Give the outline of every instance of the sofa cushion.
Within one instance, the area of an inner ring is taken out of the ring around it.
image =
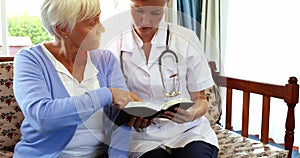
[[[205,93],[206,99],[208,102],[208,109],[206,115],[205,113],[205,117],[209,120],[211,125],[219,124],[219,122],[222,112],[221,98],[218,86],[216,85],[215,85],[210,88],[205,90]]]
[[[14,97],[13,90],[13,63],[11,62],[1,62],[0,65],[0,119],[0,150],[14,151],[13,150],[15,145],[19,140],[21,136],[19,128],[24,118],[24,117]]]
[[[14,153],[11,151],[4,150],[0,150],[0,157],[3,158],[12,158]]]
[[[241,135],[235,132],[225,129],[219,125],[213,125],[212,127],[216,134],[218,139],[219,149],[218,157],[221,158],[249,158],[247,157],[256,158],[283,158],[287,157],[288,153],[288,151],[273,145],[268,144],[264,144],[261,142],[257,140],[249,138],[244,137]]]

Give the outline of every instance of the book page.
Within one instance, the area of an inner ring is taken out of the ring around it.
[[[156,105],[150,103],[144,102],[129,102],[122,110],[127,113],[134,116],[139,117],[151,117],[156,115],[156,113],[157,115],[159,110],[160,112],[160,107]]]
[[[171,100],[163,104],[162,110],[165,110],[169,108],[174,105],[179,104],[181,105],[177,105],[181,108],[186,109],[193,105],[195,103],[191,100],[186,98],[179,98],[177,99]]]
[[[152,103],[146,102],[129,102],[122,110],[125,112],[134,116],[141,117],[150,117],[158,115],[161,111],[170,110],[170,111],[174,111],[174,108],[177,107],[181,108],[186,110],[187,109],[194,105],[194,102],[186,98],[179,98],[177,99],[171,100],[167,102],[160,106]]]
[[[152,109],[156,111],[160,111],[160,107],[154,104],[147,102],[130,102],[123,108],[141,107],[143,107]]]

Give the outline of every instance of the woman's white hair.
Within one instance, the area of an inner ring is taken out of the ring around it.
[[[70,33],[74,28],[76,24],[76,23],[92,18],[99,14],[100,14],[100,4],[99,0],[44,0],[41,2],[41,6],[40,8],[41,12],[41,16],[42,22],[46,30],[52,35],[56,36],[60,36],[56,31],[56,26],[57,26],[61,29],[65,29],[67,26]]]

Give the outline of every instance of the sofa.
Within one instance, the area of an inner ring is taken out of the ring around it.
[[[206,98],[209,104],[208,110],[205,116],[210,122],[212,127],[215,131],[217,135],[220,148],[219,155],[220,158],[243,157],[289,157],[291,156],[288,150],[261,142],[261,141],[249,138],[243,135],[223,127],[220,123],[220,119],[222,112],[222,105],[221,98],[218,85],[216,85],[211,88],[205,91]],[[0,123],[0,158],[12,158],[15,144],[20,140],[21,136],[20,130],[20,126],[24,117],[14,97],[13,90],[13,58],[4,58],[0,57],[0,116],[1,114]],[[296,93],[299,91],[299,86],[297,88],[292,91]],[[298,98],[292,98],[298,103]],[[215,80],[217,84],[220,84],[220,81]],[[215,74],[213,79],[216,79]]]
[[[6,158],[12,157],[15,144],[18,142],[21,136],[20,130],[19,130],[24,117],[14,97],[13,90],[13,62],[11,61],[9,62],[0,62],[0,118],[0,157],[2,158]]]

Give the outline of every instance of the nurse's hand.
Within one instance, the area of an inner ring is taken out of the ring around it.
[[[130,102],[134,101],[132,97],[131,96],[129,91],[125,91],[117,88],[109,88],[112,94],[112,103],[119,109],[121,109],[125,107],[128,103],[129,102]]]
[[[191,92],[190,94],[192,99],[195,103],[193,106],[186,110],[179,108],[175,108],[175,112],[168,111],[164,112],[161,116],[169,119],[175,122],[180,123],[184,123],[194,121],[194,120],[199,118],[204,115],[207,111],[208,107],[208,103],[205,97],[204,91],[201,91],[197,92]]]
[[[134,127],[136,129],[142,129],[148,127],[152,122],[152,120],[146,119],[142,117],[134,117],[129,121],[128,125]]]
[[[196,115],[196,111],[193,109],[192,108],[194,107],[192,107],[186,110],[179,108],[174,108],[175,112],[169,111],[165,111],[162,115],[161,113],[161,117],[166,118],[167,118],[173,121],[181,124],[183,123],[190,122],[194,120]]]

